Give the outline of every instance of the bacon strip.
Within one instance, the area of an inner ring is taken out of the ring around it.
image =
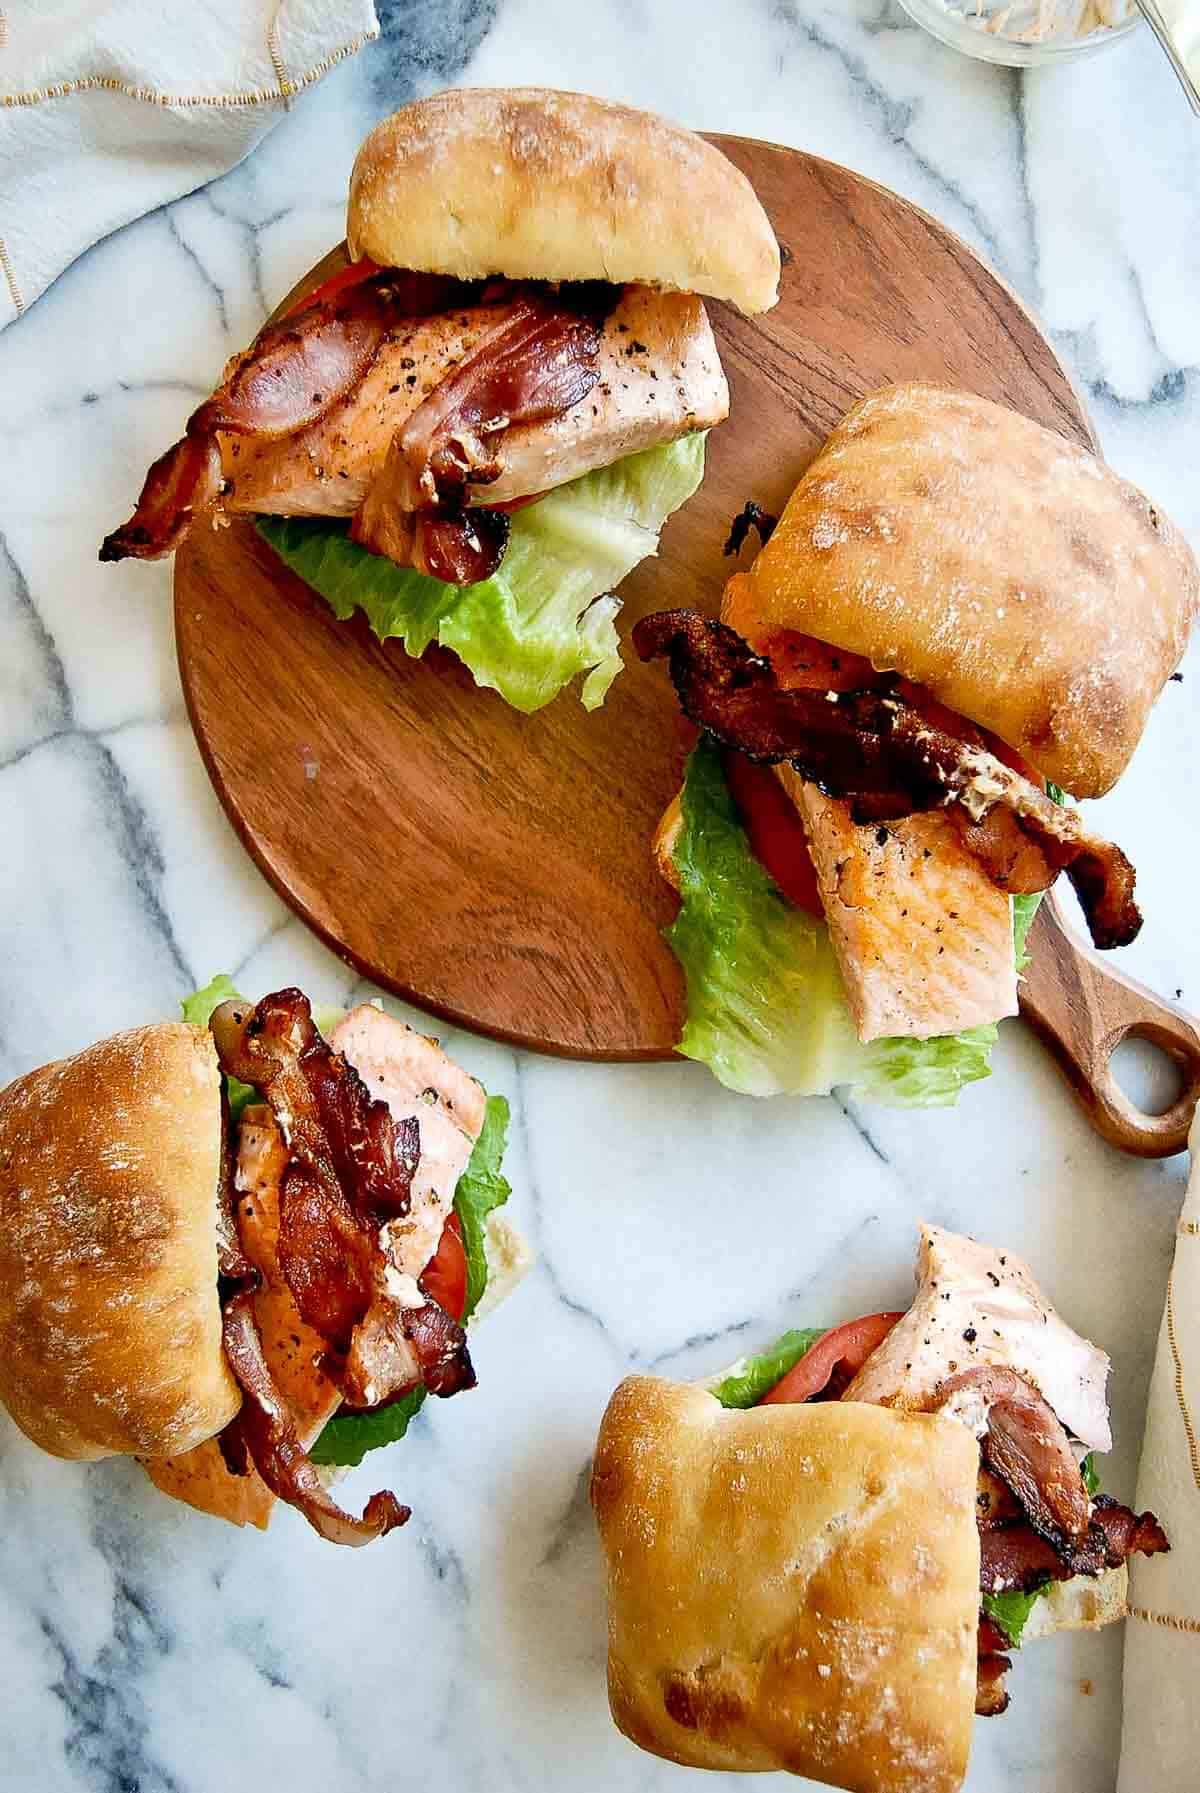
[[[469,487],[493,483],[503,472],[502,437],[513,424],[529,424],[562,414],[586,396],[597,383],[602,311],[612,299],[607,288],[601,304],[589,288],[572,303],[527,292],[502,310],[468,357],[429,394],[393,438],[383,470],[353,521],[351,537],[369,549],[448,583],[465,586],[489,577],[501,561],[508,540],[508,521],[500,513],[468,507]]]
[[[353,390],[373,360],[397,314],[394,293],[385,275],[350,288],[326,304],[319,304],[267,326],[252,345],[233,360],[216,392],[191,415],[184,438],[153,464],[131,519],[103,540],[99,559],[158,558],[175,550],[199,513],[217,502],[222,478],[218,431],[279,437],[304,427]]]
[[[511,528],[509,515],[501,511],[477,507],[448,509],[444,515],[430,510],[415,512],[399,509],[390,495],[386,471],[373,484],[351,523],[351,538],[373,552],[440,581],[458,586],[477,583],[490,577],[503,559]]]
[[[1105,1536],[1107,1566],[1114,1567],[1134,1554],[1152,1555],[1168,1552],[1171,1547],[1162,1526],[1152,1512],[1136,1513],[1106,1494],[1098,1494],[1094,1503],[1094,1520]]]
[[[1002,1478],[981,1465],[977,1479],[976,1510],[977,1524],[980,1532],[995,1530],[1022,1519],[1023,1512],[1014,1495]]]
[[[1028,779],[985,750],[968,745],[926,722],[912,707],[893,696],[871,692],[827,693],[781,688],[769,661],[757,656],[734,630],[693,610],[677,610],[644,617],[633,629],[634,646],[643,660],[666,656],[684,714],[723,743],[767,764],[787,760],[828,795],[850,801],[855,822],[881,821],[955,803],[977,824],[1001,805],[1043,853],[1048,881],[1065,868],[1080,900],[1094,943],[1103,949],[1127,944],[1137,935],[1142,919],[1133,898],[1135,870],[1120,849],[1086,831],[1076,810],[1058,805]],[[983,858],[984,868],[1001,882],[1005,865]]]
[[[584,398],[597,383],[600,322],[571,304],[528,293],[504,310],[472,351],[408,418],[393,443],[384,477],[392,503],[410,512],[444,504],[446,497],[467,485],[491,484],[502,471],[497,439],[510,425],[534,423],[560,414]]]
[[[152,465],[131,520],[106,537],[98,554],[101,561],[160,557],[175,551],[197,516],[217,503],[223,484],[217,432],[274,437],[291,434],[317,419],[352,392],[373,361],[390,329],[404,317],[432,314],[477,293],[477,287],[442,276],[387,272],[333,287],[327,297],[305,302],[262,330],[251,346],[232,359],[216,392],[191,415],[185,436]]]
[[[1067,1432],[1042,1396],[1017,1372],[1005,1366],[982,1364],[946,1379],[937,1390],[938,1408],[968,1389],[986,1401],[988,1428],[982,1444],[984,1461],[1011,1491],[1035,1529],[1053,1542],[1082,1539],[1090,1521],[1090,1502]]]
[[[188,532],[195,517],[215,503],[221,489],[222,473],[219,449],[213,438],[187,436],[164,453],[150,468],[134,513],[128,522],[105,538],[98,553],[100,561],[117,561],[127,557],[156,558],[173,552]]]
[[[328,1542],[351,1546],[363,1545],[406,1523],[412,1511],[387,1490],[372,1494],[360,1519],[353,1518],[332,1499],[298,1438],[287,1408],[276,1390],[265,1360],[252,1305],[252,1293],[247,1290],[234,1295],[224,1309],[223,1338],[224,1349],[243,1393],[243,1406],[232,1428],[235,1437],[222,1436],[222,1449],[236,1460],[238,1433],[264,1481],[274,1494],[300,1510],[311,1525]]]
[[[977,1666],[977,1686],[975,1712],[977,1716],[998,1716],[1006,1711],[1010,1702],[1010,1696],[1004,1684],[1004,1677],[1011,1667],[1011,1658],[1001,1653],[988,1653],[979,1655]]]
[[[389,1263],[380,1235],[385,1222],[408,1213],[410,1185],[419,1155],[419,1129],[414,1119],[397,1129],[386,1104],[372,1100],[356,1071],[320,1037],[302,992],[290,988],[264,998],[253,1011],[237,1001],[221,1005],[210,1021],[222,1068],[259,1089],[272,1108],[291,1154],[281,1187],[279,1263],[303,1318],[326,1338],[337,1358],[326,1371],[353,1405],[381,1405],[420,1378],[443,1397],[475,1385],[463,1328],[425,1298],[408,1303],[388,1290]]]
[[[1065,1581],[1076,1575],[1097,1576],[1106,1568],[1118,1567],[1134,1554],[1154,1555],[1171,1548],[1153,1513],[1137,1514],[1108,1497],[1100,1496],[1095,1503],[1092,1520],[1083,1541],[1058,1548],[1027,1524],[1014,1525],[981,1534],[981,1590],[992,1594],[1012,1590],[1028,1591],[1046,1580]]]
[[[372,1100],[356,1071],[321,1038],[302,993],[289,988],[265,998],[255,1009],[236,1001],[221,1005],[210,1021],[223,1071],[255,1086],[270,1105],[290,1156],[280,1184],[278,1264],[302,1318],[330,1347],[322,1369],[351,1406],[380,1406],[423,1380],[432,1393],[445,1396],[475,1384],[462,1326],[412,1284],[412,1305],[388,1284],[393,1267],[385,1246],[387,1222],[406,1215],[420,1152],[419,1124],[414,1116],[397,1126],[386,1104]],[[237,1290],[225,1304],[224,1344],[244,1397],[241,1413],[221,1437],[222,1452],[233,1473],[243,1473],[250,1458],[273,1493],[299,1507],[322,1536],[339,1543],[361,1544],[403,1523],[409,1515],[390,1492],[373,1496],[360,1521],[352,1520],[329,1498],[300,1440],[265,1360],[253,1312],[253,1285]]]

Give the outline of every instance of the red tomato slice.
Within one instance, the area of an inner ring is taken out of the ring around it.
[[[759,1404],[802,1403],[824,1392],[837,1372],[847,1381],[858,1371],[903,1315],[898,1312],[882,1312],[848,1322],[825,1333],[781,1380],[763,1397]]]
[[[820,919],[824,913],[803,825],[795,808],[771,768],[756,764],[732,749],[722,754],[722,763],[728,785],[744,825],[754,854],[788,900]]]
[[[446,1220],[437,1250],[420,1279],[420,1288],[455,1319],[461,1320],[466,1302],[468,1269],[465,1249],[458,1217],[452,1212]]]
[[[314,289],[301,295],[291,304],[283,315],[288,316],[299,310],[329,301],[345,290],[381,271],[380,266],[368,258],[363,258],[337,271]]]

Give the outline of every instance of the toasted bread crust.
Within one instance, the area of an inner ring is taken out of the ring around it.
[[[238,1410],[241,1397],[223,1355],[217,1281],[218,1178],[222,1119],[217,1055],[207,1029],[176,1023],[132,1029],[22,1077],[0,1095],[0,1395],[16,1422],[42,1448],[60,1457],[88,1459],[126,1453],[157,1457],[188,1451],[223,1428]]]
[[[686,1765],[723,1770],[786,1770],[867,1793],[955,1793],[965,1773],[974,1711],[979,1548],[974,1514],[978,1448],[968,1429],[940,1416],[899,1416],[884,1409],[842,1402],[727,1411],[702,1387],[635,1376],[618,1388],[600,1427],[591,1491],[609,1573],[609,1699],[617,1726],[645,1749]]]
[[[1099,796],[1112,786],[1130,759],[1161,688],[1183,653],[1200,597],[1200,571],[1184,539],[1158,507],[1087,451],[1002,406],[947,388],[911,383],[867,396],[837,427],[802,478],[768,543],[739,583],[733,608],[760,641],[780,630],[799,630],[916,680],[953,711],[989,729],[1075,797]]]
[[[777,301],[780,258],[774,234],[750,183],[720,151],[693,132],[646,112],[578,93],[533,88],[453,90],[412,103],[375,127],[360,149],[351,178],[347,223],[349,253],[389,266],[434,271],[472,280],[497,274],[519,279],[647,284],[725,299],[746,312],[765,311]]]

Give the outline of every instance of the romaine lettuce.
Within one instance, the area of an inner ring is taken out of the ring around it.
[[[475,1312],[487,1286],[486,1221],[491,1211],[507,1202],[512,1188],[500,1170],[506,1146],[509,1120],[509,1105],[503,1096],[488,1096],[484,1125],[455,1191],[454,1208],[458,1216],[467,1258],[468,1278],[464,1322]]]
[[[260,517],[258,529],[288,566],[326,599],[343,621],[360,607],[378,639],[398,638],[414,658],[435,641],[455,652],[482,686],[494,688],[514,707],[528,714],[546,705],[577,676],[583,673],[582,703],[589,710],[600,706],[621,664],[614,618],[620,604],[611,592],[641,560],[656,552],[659,533],[668,516],[694,493],[703,475],[705,433],[695,432],[672,443],[632,455],[559,488],[513,514],[509,542],[502,562],[493,577],[466,587],[449,586],[374,554],[349,540],[348,524],[330,519]]]
[[[683,823],[674,851],[682,902],[668,937],[687,979],[688,1015],[678,1050],[705,1063],[725,1086],[749,1094],[823,1094],[838,1086],[890,1105],[934,1106],[953,1103],[963,1085],[988,1075],[990,1052],[998,1032],[992,1024],[929,1040],[898,1038],[861,1044],[856,1037],[827,926],[784,898],[752,852],[722,771],[719,749],[704,737],[689,758],[682,796]]]
[[[982,1594],[981,1607],[984,1613],[995,1622],[1013,1648],[1020,1646],[1024,1630],[1034,1606],[1052,1584],[1048,1578],[1029,1591],[1011,1590],[998,1594]]]
[[[740,1360],[717,1384],[710,1384],[711,1391],[720,1403],[727,1408],[747,1409],[753,1407],[779,1382],[825,1333],[826,1328],[788,1331],[767,1351],[756,1356]]]

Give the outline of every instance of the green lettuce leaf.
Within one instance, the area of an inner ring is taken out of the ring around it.
[[[1101,1488],[1101,1478],[1095,1460],[1095,1453],[1089,1453],[1083,1460],[1080,1467],[1083,1481],[1089,1497],[1094,1498]]]
[[[329,519],[260,517],[258,529],[289,567],[325,598],[343,621],[360,607],[378,639],[398,638],[414,658],[435,641],[455,652],[482,686],[494,688],[514,707],[528,714],[544,706],[578,675],[583,674],[582,702],[588,710],[599,707],[621,665],[614,619],[620,603],[610,593],[641,560],[657,551],[658,535],[668,516],[694,493],[703,475],[705,433],[697,431],[677,441],[633,455],[555,490],[513,514],[509,542],[501,564],[492,578],[460,589],[400,567],[350,541],[347,524]]]
[[[512,1188],[500,1170],[506,1146],[510,1112],[507,1100],[500,1096],[488,1096],[484,1125],[455,1191],[454,1209],[459,1219],[468,1264],[468,1279],[464,1321],[474,1313],[486,1289],[488,1274],[486,1250],[486,1220],[491,1211],[506,1203]]]
[[[1048,1578],[1029,1591],[1012,1590],[997,1594],[982,1594],[981,1608],[997,1625],[1004,1634],[1013,1648],[1019,1647],[1026,1624],[1036,1603],[1052,1585]]]
[[[1023,972],[1029,962],[1027,947],[1028,934],[1045,894],[1044,890],[1031,893],[1018,893],[1012,897],[1015,957],[1017,973]],[[1046,792],[1055,803],[1062,805],[1067,801],[1064,791],[1052,782],[1047,781]]]
[[[826,1328],[790,1330],[763,1354],[741,1360],[721,1382],[711,1387],[711,1391],[722,1405],[728,1408],[751,1408],[782,1379],[825,1333]]]
[[[206,986],[193,992],[182,1000],[180,1005],[184,1021],[194,1025],[207,1026],[217,1007],[228,1000],[244,1000],[229,976],[223,973],[215,976]]]
[[[181,1010],[184,1021],[196,1025],[207,1027],[213,1013],[222,1003],[231,1000],[244,1000],[228,974],[218,974],[204,987],[195,991],[181,1001]],[[256,1098],[256,1091],[251,1086],[225,1075],[224,1080],[228,1095],[231,1118],[235,1121],[247,1105]]]
[[[319,1465],[349,1467],[358,1465],[370,1451],[397,1442],[404,1437],[411,1422],[424,1404],[427,1392],[423,1384],[389,1404],[370,1412],[338,1414],[328,1421],[309,1451],[311,1459]]]
[[[1029,962],[1027,947],[1028,934],[1045,893],[1040,891],[1031,893],[1020,893],[1012,896],[1015,959],[1017,972],[1023,971]]]
[[[991,1024],[933,1040],[887,1039],[863,1045],[855,1034],[827,926],[784,898],[752,852],[724,777],[718,748],[705,737],[690,756],[682,796],[683,824],[674,850],[682,907],[667,936],[686,974],[689,1012],[678,1050],[705,1063],[725,1086],[751,1095],[823,1094],[838,1086],[897,1107],[953,1104],[962,1086],[988,1075],[997,1028]]]

